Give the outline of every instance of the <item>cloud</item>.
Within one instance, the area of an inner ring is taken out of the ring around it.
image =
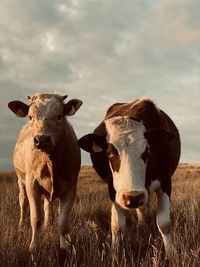
[[[39,91],[51,92],[55,89],[72,97],[78,97],[85,102],[80,111],[71,120],[79,136],[91,131],[103,118],[106,110],[111,104],[117,101],[127,101],[145,95],[150,97],[174,119],[179,127],[183,141],[182,161],[199,161],[199,152],[198,137],[200,133],[199,115],[200,53],[199,44],[200,38],[199,13],[200,3],[196,0],[140,0],[128,1],[112,0],[108,1],[88,0],[46,0],[42,1],[36,0],[24,1],[5,0],[0,3],[1,16],[0,25],[1,34],[0,39],[0,83],[2,95],[0,101],[0,147],[0,153],[6,154],[6,169],[10,164],[10,159],[5,150],[11,151],[15,141],[17,131],[23,123],[13,119],[12,115],[7,108],[7,102],[16,98],[26,101],[26,96]],[[11,137],[5,136],[7,131]]]

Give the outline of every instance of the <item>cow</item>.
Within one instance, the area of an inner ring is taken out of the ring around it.
[[[160,109],[148,98],[141,98],[136,100],[125,103],[116,103],[109,107],[107,111],[104,119],[92,134],[87,134],[78,140],[78,145],[84,150],[90,153],[93,166],[97,173],[108,185],[109,196],[112,204],[111,209],[111,219],[112,247],[114,252],[119,246],[120,236],[126,224],[125,212],[129,211],[138,211],[140,214],[144,208],[148,206],[151,195],[155,192],[157,197],[157,213],[156,220],[159,231],[162,237],[167,258],[176,256],[176,250],[172,243],[171,231],[170,210],[171,178],[178,164],[180,156],[180,138],[179,133],[174,123],[165,112]]]
[[[20,214],[19,229],[24,225],[25,204],[29,202],[30,210],[30,218],[32,230],[32,236],[29,248],[31,252],[37,252],[42,223],[44,220],[44,229],[49,224],[50,216],[50,204],[55,198],[59,199],[59,211],[58,224],[60,239],[60,251],[66,251],[66,241],[69,231],[69,219],[71,211],[76,195],[77,181],[80,168],[80,149],[77,143],[77,137],[72,127],[65,116],[73,116],[83,103],[78,99],[73,99],[64,104],[64,101],[68,95],[62,96],[56,93],[52,94],[38,93],[28,97],[29,101],[28,105],[18,100],[9,102],[8,107],[19,117],[23,118],[28,116],[29,120],[21,129],[14,149],[13,158],[14,165],[18,179],[19,193]],[[44,205],[42,209],[42,201],[44,197]]]

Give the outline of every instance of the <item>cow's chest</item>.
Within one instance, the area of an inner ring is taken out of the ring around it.
[[[37,168],[37,171],[35,177],[40,186],[42,190],[42,193],[51,201],[55,198],[61,196],[59,195],[65,194],[69,189],[70,191],[71,186],[73,186],[73,183],[69,182],[66,178],[65,176],[59,175],[59,177],[53,173],[51,166],[50,166],[46,163],[41,166]]]
[[[50,159],[45,155],[45,156],[41,157],[41,155],[38,155],[37,160],[35,157],[35,160],[33,162],[34,177],[37,181],[45,193],[46,195],[52,196],[54,191],[53,178],[52,163]]]
[[[37,176],[36,178],[41,187],[50,194],[52,194],[53,190],[53,180],[51,172],[51,170],[49,170],[49,166],[46,164],[44,164],[41,169],[40,168],[37,172]]]

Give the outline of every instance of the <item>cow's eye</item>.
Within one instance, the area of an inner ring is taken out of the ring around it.
[[[147,146],[145,150],[142,154],[141,157],[144,162],[145,164],[148,158],[149,153],[148,148]]]
[[[112,151],[107,151],[107,155],[109,158],[113,158],[115,156],[114,153],[110,152]]]
[[[32,116],[29,116],[29,119],[32,120]]]

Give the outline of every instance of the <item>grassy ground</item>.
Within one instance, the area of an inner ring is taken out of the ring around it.
[[[122,255],[118,266],[143,267],[153,266],[194,267],[200,267],[200,166],[184,165],[180,165],[173,178],[172,209],[171,215],[172,219],[174,235],[174,241],[179,253],[179,257],[173,264],[169,264],[163,257],[163,248],[162,241],[155,224],[156,202],[153,197],[151,208],[144,216],[146,224],[142,225],[135,224],[126,228],[121,251]],[[65,266],[92,267],[104,266],[106,267],[111,266],[110,247],[111,243],[110,224],[110,204],[108,198],[107,188],[97,176],[91,167],[82,167],[79,180],[77,199],[73,209],[71,228],[71,252],[69,263]],[[58,259],[58,245],[59,241],[58,237],[56,216],[57,212],[57,203],[55,202],[53,208],[54,217],[53,224],[49,228],[47,232],[41,236],[40,253],[34,258],[29,254],[28,247],[30,242],[31,232],[28,213],[26,226],[22,232],[18,232],[19,211],[18,198],[18,189],[15,175],[12,173],[0,173],[0,266],[21,266],[27,266],[51,267],[59,266]]]

